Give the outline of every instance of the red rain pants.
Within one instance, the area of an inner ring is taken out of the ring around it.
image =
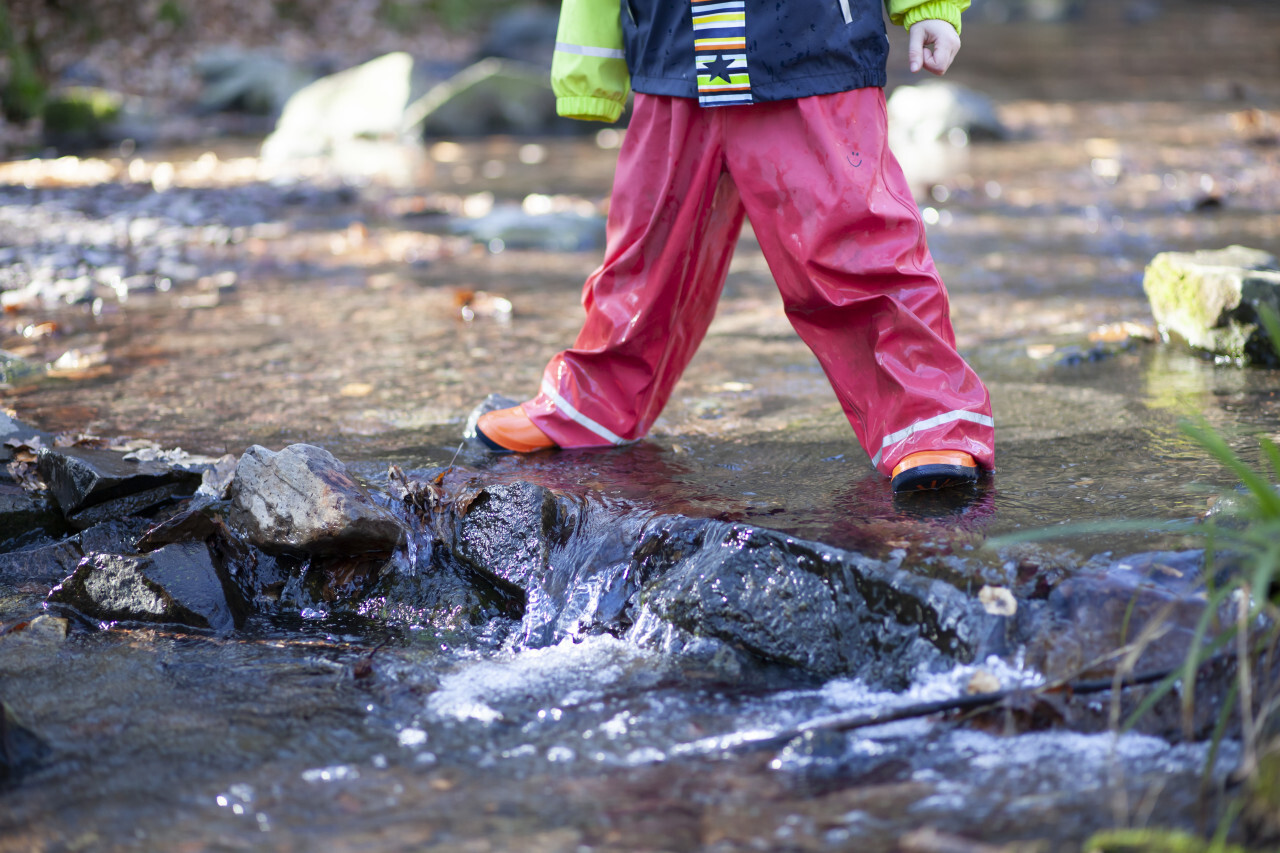
[[[880,88],[707,110],[691,99],[639,94],[617,165],[603,265],[588,278],[582,298],[587,318],[573,348],[557,354],[547,366],[539,395],[523,407],[534,423],[562,448],[622,444],[644,436],[658,416],[710,325],[745,214],[749,216],[794,328],[818,358],[857,437],[877,469],[888,476],[902,456],[921,450],[953,449],[970,452],[984,469],[994,468],[994,429],[988,391],[955,349],[946,291],[927,249],[920,215],[896,160],[887,148],[884,94]]]

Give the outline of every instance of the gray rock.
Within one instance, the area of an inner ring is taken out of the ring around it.
[[[1162,335],[1179,337],[1192,347],[1242,362],[1276,366],[1280,361],[1264,330],[1259,326],[1258,309],[1264,305],[1280,311],[1280,264],[1275,256],[1263,251],[1239,246],[1232,246],[1225,249],[1190,253],[1168,252],[1156,255],[1145,270],[1143,286]]]
[[[38,469],[65,516],[81,529],[112,517],[138,512],[179,495],[192,495],[200,484],[200,473],[171,467],[161,462],[141,462],[124,459],[119,452],[94,448],[70,447],[40,450]]]
[[[478,62],[432,88],[407,107],[404,124],[428,138],[443,138],[481,135],[494,133],[539,134],[551,133],[573,125],[558,117],[555,110],[555,99],[546,69],[509,60],[490,58]]]
[[[889,129],[892,144],[905,146],[932,143],[940,141],[963,144],[971,140],[998,140],[1008,138],[1009,132],[999,117],[994,99],[953,82],[934,81],[916,85],[898,86],[887,101]]]
[[[122,555],[100,554],[85,557],[72,575],[49,593],[48,602],[71,606],[90,618],[107,621],[132,621],[178,624],[224,632],[231,630],[243,621],[245,609],[228,578],[216,565],[205,543],[184,543],[170,545],[145,555]]]
[[[407,53],[398,52],[385,55],[362,65],[319,79],[297,91],[286,103],[276,127],[263,143],[261,154],[265,162],[277,164],[300,158],[328,155],[344,142],[361,138],[399,137],[405,130],[405,109],[411,96],[413,60]]]
[[[388,510],[376,503],[366,488],[352,478],[343,465],[326,450],[296,443],[276,453],[255,444],[241,456],[231,488],[231,524],[243,531],[251,543],[269,552],[314,554],[355,553],[389,553],[405,541],[406,532],[400,521]]]

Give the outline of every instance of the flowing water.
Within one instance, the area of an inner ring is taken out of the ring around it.
[[[106,160],[103,186],[81,178],[31,180],[7,172],[1,208],[10,227],[88,241],[94,225],[129,230],[128,217],[153,221],[200,274],[178,286],[73,304],[10,305],[5,349],[29,363],[55,365],[12,379],[3,398],[21,419],[47,430],[149,438],[194,453],[298,442],[322,444],[377,487],[393,464],[414,472],[450,465],[487,483],[527,480],[636,513],[728,519],[882,557],[900,551],[911,569],[967,587],[1016,583],[1027,566],[1059,576],[1145,550],[1189,546],[1163,524],[1204,514],[1214,495],[1235,485],[1180,428],[1186,416],[1202,416],[1252,462],[1258,436],[1276,434],[1279,381],[1274,373],[1213,362],[1131,333],[1152,323],[1141,291],[1142,268],[1155,252],[1237,244],[1280,250],[1280,21],[1269,4],[1171,4],[1150,21],[1094,6],[1070,24],[973,23],[955,77],[995,96],[1012,138],[903,151],[950,291],[962,350],[993,390],[999,446],[998,468],[971,499],[896,500],[856,447],[820,370],[788,327],[758,248],[748,232],[735,259],[718,319],[652,437],[628,448],[484,459],[457,444],[466,411],[492,390],[518,397],[535,389],[542,365],[577,327],[580,284],[599,255],[459,236],[445,228],[448,214],[478,214],[523,202],[525,211],[598,212],[605,204],[617,137],[439,143],[412,161],[410,186],[318,180],[294,196],[256,179],[249,146]],[[1015,658],[916,673],[906,690],[840,677],[828,681],[781,669],[739,672],[608,635],[521,649],[506,618],[427,624],[310,609],[259,614],[231,637],[133,626],[0,633],[0,697],[46,745],[39,762],[0,796],[0,850],[946,850],[944,836],[1042,841],[1038,849],[1075,849],[1090,832],[1113,824],[1196,826],[1217,806],[1198,797],[1208,746],[1138,735],[1045,730],[1008,735],[1009,719],[907,720],[844,732],[811,732],[783,746],[755,744],[772,733],[838,714],[893,708],[964,693],[978,671],[1006,688],[1039,678]],[[1033,555],[979,548],[986,537],[1079,522],[1152,519],[1147,531],[1074,536],[1036,546]],[[0,586],[0,623],[8,627],[37,613],[45,589]],[[1217,781],[1234,765],[1236,745],[1228,743],[1208,776]],[[127,211],[123,226],[96,208],[112,199]]]

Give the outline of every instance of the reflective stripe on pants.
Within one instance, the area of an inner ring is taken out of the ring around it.
[[[909,452],[926,449],[965,449],[985,468],[994,468],[994,432],[988,391],[955,349],[946,291],[929,254],[919,213],[898,165],[886,146],[883,90],[870,88],[828,95],[707,110],[691,99],[638,94],[616,171],[603,264],[587,279],[582,298],[587,317],[573,348],[555,355],[545,370],[542,391],[524,407],[536,425],[563,448],[597,446],[642,438],[657,418],[711,322],[744,217],[749,216],[794,328],[818,358],[863,449],[885,475]]]

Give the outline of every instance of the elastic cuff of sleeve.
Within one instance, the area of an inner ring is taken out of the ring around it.
[[[556,107],[558,115],[575,119],[614,122],[619,119],[623,111],[623,104],[606,98],[588,97],[558,97],[556,101]]]
[[[938,20],[950,23],[959,35],[961,28],[961,15],[955,3],[950,0],[930,0],[907,11],[903,18],[903,27],[909,30],[911,26],[923,20]]]

